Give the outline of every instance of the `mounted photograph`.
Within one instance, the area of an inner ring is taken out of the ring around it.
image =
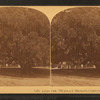
[[[45,86],[49,85],[50,69],[50,24],[48,19],[46,15],[43,13],[37,10],[31,8],[23,7],[0,7],[0,86]]]
[[[51,24],[51,54],[52,80],[52,85],[57,86],[100,86],[100,7],[73,7],[64,10],[56,14],[53,18]]]

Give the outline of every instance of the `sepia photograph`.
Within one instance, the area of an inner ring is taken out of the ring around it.
[[[51,22],[51,57],[52,75],[52,85],[55,86],[100,86],[100,8],[98,7],[74,7],[72,8],[65,9],[63,10],[58,12],[53,18]]]
[[[43,13],[37,10],[31,8],[23,7],[0,7],[0,86],[47,86],[49,85],[50,71],[50,23],[46,15]]]
[[[100,6],[44,6],[1,6],[0,9],[0,92],[9,93],[65,93],[100,93],[100,54]]]

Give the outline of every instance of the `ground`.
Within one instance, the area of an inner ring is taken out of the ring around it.
[[[57,76],[53,76],[52,80],[53,80],[52,84],[54,85],[52,86],[100,86],[100,78],[87,78],[81,77],[75,76],[77,77],[73,77],[69,76],[71,77],[67,76],[69,77],[65,76],[67,77]]]
[[[21,78],[11,77],[7,76],[9,77],[5,76],[0,76],[0,86],[48,86],[49,84],[49,79],[47,78]]]
[[[21,72],[23,71],[19,68],[20,69],[16,68],[7,68],[5,69],[0,69],[0,86],[48,86],[50,84],[49,80],[50,82],[49,77],[50,77],[49,74],[49,69],[48,69],[43,68],[45,69],[41,68],[43,69],[39,68],[41,69],[37,68],[34,69],[33,67],[32,72],[27,73],[27,75],[25,72]]]
[[[19,68],[6,68],[0,69],[0,86],[49,86],[50,84],[50,70],[49,68],[45,68],[41,67],[42,68],[33,68],[32,71],[26,74],[26,72],[24,72]],[[51,75],[52,73],[51,79],[53,87],[54,86],[100,86],[100,76],[99,72],[95,69],[53,69]]]
[[[73,69],[68,70],[64,70],[60,69],[61,70],[53,70],[52,73],[53,71],[52,76],[52,82],[53,86],[100,86],[100,77],[99,72],[98,72],[94,69],[88,69],[80,70],[82,69],[76,70],[71,70]]]

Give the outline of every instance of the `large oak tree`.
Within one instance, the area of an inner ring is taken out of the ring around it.
[[[52,63],[58,63],[61,61],[65,61],[69,60],[74,64],[86,64],[88,61],[97,66],[97,68],[100,68],[100,8],[94,7],[78,7],[76,8],[67,9],[63,11],[62,11],[56,15],[53,19],[51,24],[52,44]]]
[[[26,68],[28,69],[34,66],[49,66],[49,59],[50,43],[49,39],[50,35],[50,25],[48,19],[44,14],[39,11],[33,9],[20,7],[1,7],[0,10],[0,58],[5,61],[5,63],[11,64],[13,60],[14,61],[18,64],[20,64],[22,68]],[[7,59],[7,60],[4,59],[8,58]]]

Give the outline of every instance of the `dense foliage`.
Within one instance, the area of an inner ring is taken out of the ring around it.
[[[50,40],[49,42],[50,25],[48,19],[44,14],[36,10],[27,8],[15,7],[3,7],[1,8],[0,9],[0,58],[6,63],[11,64],[13,60],[14,61],[18,64],[20,64],[22,68],[27,68],[35,66],[45,66],[49,65],[49,54]]]
[[[70,61],[74,64],[86,64],[88,61],[97,66],[97,68],[100,68],[100,8],[94,7],[77,7],[79,8],[74,8],[65,10],[57,14],[53,19],[51,24],[52,44],[52,63],[56,63],[56,64],[60,62],[61,61]]]

